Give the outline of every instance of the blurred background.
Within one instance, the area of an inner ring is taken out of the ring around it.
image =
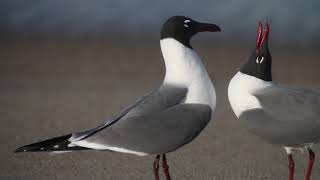
[[[272,34],[274,42],[279,43],[318,44],[320,28],[319,13],[320,2],[316,0],[298,1],[283,0],[283,1],[272,0],[268,1],[234,0],[221,1],[215,0],[204,0],[196,2],[191,0],[183,1],[172,1],[166,0],[153,2],[145,0],[126,1],[88,0],[70,0],[66,1],[62,0],[51,1],[45,0],[32,0],[28,1],[18,0],[1,0],[1,16],[0,21],[1,29],[1,33],[5,34],[10,37],[28,37],[33,36],[50,37],[79,38],[94,38],[101,39],[102,37],[118,39],[120,38],[135,37],[139,39],[158,38],[159,30],[163,22],[169,17],[173,15],[186,15],[202,21],[206,21],[215,22],[223,27],[223,33],[219,34],[221,40],[235,41],[239,39],[244,40],[251,37],[256,32],[255,28],[258,20],[268,20],[272,26]]]
[[[134,1],[84,0],[57,0],[53,1],[41,0],[1,0],[0,5],[0,116],[2,124],[0,128],[0,179],[67,179],[153,179],[152,168],[153,157],[140,157],[117,153],[86,151],[51,156],[45,153],[13,154],[12,151],[19,146],[59,135],[94,127],[102,123],[138,98],[161,84],[165,71],[159,44],[160,29],[167,18],[174,15],[184,15],[200,21],[215,23],[223,29],[220,33],[202,33],[193,38],[192,45],[202,58],[215,85],[218,96],[218,105],[211,122],[195,141],[168,155],[170,168],[174,179],[254,180],[261,179],[287,179],[287,157],[282,149],[266,143],[246,131],[236,119],[228,103],[227,94],[228,82],[246,60],[255,45],[258,20],[267,20],[270,25],[270,47],[273,58],[273,79],[278,82],[315,88],[320,88],[319,59],[320,41],[320,2],[316,0],[297,1],[287,0],[279,1],[275,0],[263,1],[244,0],[156,1],[138,0]],[[296,152],[294,156],[296,160],[296,179],[302,179],[307,162],[307,155]],[[315,162],[313,179],[320,177],[320,166]]]

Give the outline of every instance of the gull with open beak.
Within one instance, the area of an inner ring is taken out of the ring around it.
[[[313,89],[308,89],[301,87],[294,87],[277,84],[272,79],[271,65],[272,59],[268,46],[269,30],[269,24],[265,22],[264,34],[262,30],[262,25],[259,21],[257,40],[256,46],[248,60],[230,81],[228,89],[228,95],[231,106],[235,114],[238,118],[250,132],[270,143],[283,147],[286,151],[289,161],[289,180],[293,180],[294,172],[294,162],[292,154],[292,150],[297,149],[306,149],[309,154],[309,164],[305,176],[305,180],[309,180],[315,159],[315,155],[312,149],[312,145],[320,141],[320,92]]]

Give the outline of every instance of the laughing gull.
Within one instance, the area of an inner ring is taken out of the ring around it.
[[[320,92],[315,90],[298,87],[293,87],[277,84],[272,81],[271,65],[272,59],[268,47],[269,26],[266,21],[263,39],[262,36],[262,25],[259,21],[258,29],[257,44],[255,49],[248,60],[230,82],[228,89],[228,94],[230,103],[233,110],[236,115],[249,131],[270,143],[283,147],[285,149],[289,159],[289,180],[293,180],[294,167],[294,163],[292,155],[292,150],[296,149],[307,150],[309,154],[309,163],[305,177],[305,180],[309,180],[315,157],[315,155],[312,149],[312,145],[320,141]]]
[[[173,151],[192,141],[206,126],[210,120],[216,104],[216,97],[215,90],[201,59],[190,44],[190,39],[199,32],[209,31],[213,32],[221,30],[216,24],[201,23],[187,17],[181,16],[175,16],[168,19],[162,27],[160,44],[166,67],[166,74],[162,85],[157,89],[139,99],[132,105],[126,108],[115,117],[103,124],[95,128],[83,132],[73,133],[28,145],[19,148],[14,152],[30,152],[39,151],[60,152],[82,150],[107,150],[133,154],[141,156],[150,155],[156,155],[153,167],[155,178],[159,179],[158,171],[159,167],[160,155],[162,155],[164,173],[167,179],[171,179],[169,172],[165,154]]]

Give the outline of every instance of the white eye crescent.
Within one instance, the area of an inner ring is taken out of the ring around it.
[[[264,57],[260,57],[262,58],[260,60],[258,56],[256,59],[256,63],[259,64],[260,64],[264,61]]]
[[[192,21],[188,19],[184,21],[185,25],[184,23],[184,27],[188,28],[190,26],[186,23],[188,23]]]

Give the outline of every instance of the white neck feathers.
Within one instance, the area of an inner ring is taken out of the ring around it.
[[[200,58],[194,50],[189,48],[185,46],[181,43],[174,39],[170,38],[167,38],[160,41],[161,48],[165,63],[166,69],[166,73],[164,82],[177,85],[188,86],[190,82],[194,79],[195,75],[201,73],[201,71],[205,70],[202,63]]]
[[[228,96],[231,106],[237,117],[238,117],[242,114],[241,113],[248,110],[253,109],[261,108],[261,106],[258,100],[252,93],[260,89],[262,89],[272,85],[272,82],[262,80],[257,78],[253,76],[248,75],[241,72],[238,72],[231,80],[228,87]]]
[[[174,39],[170,38],[167,38],[160,41],[162,51],[166,67],[166,73],[164,81],[164,84],[168,84],[172,85],[185,87],[188,88],[188,93],[184,103],[195,103],[206,104],[210,106],[214,110],[216,102],[216,96],[215,91],[213,85],[205,68],[199,56],[194,50],[187,47],[182,44]]]

